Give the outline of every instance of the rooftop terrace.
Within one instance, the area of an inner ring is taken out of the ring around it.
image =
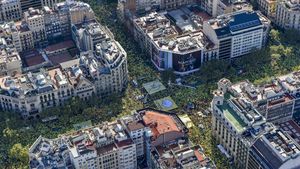
[[[223,111],[224,117],[228,120],[238,133],[240,133],[244,131],[245,131],[246,128],[244,127],[248,126],[246,124],[237,114],[227,103],[225,103],[221,106],[219,106],[220,110]]]
[[[168,12],[169,13],[158,13],[154,12],[142,17],[135,19],[134,21],[138,28],[150,37],[155,45],[162,50],[178,53],[187,53],[199,50],[206,48],[210,48],[214,46],[212,44],[209,40],[200,30],[201,25],[200,23],[200,19],[198,15],[194,15],[190,16],[184,12],[181,8],[177,10]]]

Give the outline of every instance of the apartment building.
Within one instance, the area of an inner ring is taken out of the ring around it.
[[[245,1],[232,1],[222,0],[218,0],[218,5],[213,9],[214,11],[212,12],[216,15],[213,17],[216,17],[220,15],[231,13],[239,11],[253,11],[253,7],[252,6],[249,2]]]
[[[259,10],[266,16],[272,20],[274,20],[276,12],[276,8],[277,2],[274,0],[259,0],[257,1]]]
[[[20,52],[30,50],[34,48],[35,42],[32,32],[29,27],[27,23],[22,21],[20,21],[16,23],[16,29],[12,29],[13,33],[12,36],[14,41],[16,45],[16,47],[19,53]]]
[[[6,24],[10,26],[10,34],[6,34],[6,37],[10,37],[13,41],[18,52],[28,51],[35,47],[37,48],[44,47],[50,42],[58,38],[65,38],[71,36],[71,22],[80,23],[94,18],[94,13],[87,3],[78,2],[71,1],[69,2],[63,2],[55,4],[53,8],[45,6],[42,8],[34,8],[32,7],[28,8],[24,14],[23,20],[15,23]]]
[[[10,48],[8,47],[4,44],[1,44],[0,49],[0,74],[1,76],[6,75],[12,75],[23,72],[22,71],[21,69],[22,67],[22,62],[19,54],[16,50],[15,48]],[[3,39],[2,40],[1,38],[2,42],[3,43]]]
[[[126,62],[126,57],[120,55],[121,62],[123,62],[120,67],[102,63],[103,62],[107,62],[111,61],[106,59],[104,55],[97,55],[90,51],[91,52],[84,52],[80,54],[80,59],[77,59],[61,63],[59,68],[57,68],[46,70],[42,70],[36,73],[29,73],[12,76],[5,76],[1,77],[3,83],[1,85],[2,94],[0,96],[1,100],[0,102],[2,110],[12,111],[20,113],[23,118],[37,117],[39,112],[46,108],[64,104],[64,102],[72,97],[78,97],[84,100],[88,99],[95,95],[106,96],[112,93],[122,92],[127,84],[127,67],[125,66]],[[116,62],[120,63],[120,59]]]
[[[42,8],[42,0],[20,0],[21,7],[22,13],[23,13],[29,10],[29,8],[40,9]]]
[[[83,168],[88,169],[105,169],[109,168],[122,169],[132,169],[137,168],[136,148],[134,143],[121,124],[116,121],[109,123],[105,122],[105,123],[89,128],[80,130],[76,132],[63,135],[56,139],[52,140],[39,137],[31,147],[29,151],[30,159],[30,168],[39,168],[39,167],[47,169],[54,168],[59,166],[64,167],[73,167],[77,169]],[[57,153],[50,153],[54,151]]]
[[[277,78],[278,84],[280,84],[285,93],[286,93],[293,98],[294,102],[293,111],[293,116],[295,117],[299,117],[300,113],[300,101],[299,97],[300,95],[299,91],[300,77],[300,73],[298,70],[297,72],[293,72],[289,74],[278,77]]]
[[[71,24],[76,24],[83,23],[83,22],[91,20],[95,18],[95,15],[92,9],[89,4],[81,2],[75,2],[71,4],[69,10],[70,16],[70,20]]]
[[[264,84],[256,87],[247,80],[233,84],[227,79],[221,79],[218,83],[218,90],[214,92],[214,98],[211,105],[213,112],[212,122],[213,126],[213,134],[224,149],[230,158],[234,161],[238,168],[246,168],[253,169],[260,168],[264,169],[275,168],[295,168],[299,167],[295,162],[300,153],[299,148],[299,140],[298,136],[299,126],[292,121],[292,117],[299,111],[298,100],[298,72],[294,72],[287,75],[274,78],[269,84]],[[275,128],[274,124],[278,125]]]
[[[76,43],[77,47],[82,51],[93,51],[96,57],[90,57],[89,55],[83,56],[83,63],[88,67],[90,72],[95,80],[95,85],[97,89],[97,93],[102,96],[109,95],[107,94],[123,91],[127,85],[128,78],[127,57],[126,53],[119,43],[113,39],[113,34],[105,27],[101,25],[95,20],[90,21],[82,24],[72,25],[72,34],[73,38]]]
[[[201,9],[208,13],[210,15],[214,17],[218,16],[217,15],[217,9],[219,1],[220,0],[196,0],[196,4],[197,3],[200,5]]]
[[[69,10],[69,4],[66,2],[61,2],[56,4],[55,5],[53,9],[53,10],[58,13],[59,21],[60,28],[63,36],[66,37],[71,35],[71,26]]]
[[[299,5],[300,7],[299,1],[291,0],[285,0],[283,1],[279,1],[276,5],[276,11],[275,18],[274,22],[280,27],[286,29],[293,29],[300,30],[300,18]]]
[[[4,23],[0,25],[1,46],[1,67],[2,81],[0,99],[0,106],[2,110],[14,111],[20,113],[23,118],[37,117],[39,113],[45,108],[64,104],[66,100],[72,97],[79,97],[85,101],[94,95],[103,97],[115,93],[121,92],[126,88],[128,79],[127,58],[126,53],[122,47],[114,38],[111,32],[94,20],[88,22],[80,16],[80,6],[85,6],[85,4],[80,2],[63,2],[55,5],[54,9],[45,6],[42,10],[30,8],[24,15],[24,21]],[[71,16],[78,18],[74,20],[85,22],[75,26],[73,31],[80,34],[80,38],[75,37],[74,40],[78,46],[77,50],[72,41],[65,41],[65,44],[61,43],[49,46],[44,49],[33,50],[34,48],[43,46],[52,40],[66,36],[65,32],[70,31],[68,34],[71,35]],[[71,48],[73,52],[81,51],[77,59],[73,60],[67,50]],[[55,57],[61,54],[66,54],[68,59]],[[25,67],[22,69],[22,64],[18,51],[23,58]],[[56,65],[55,68],[37,70],[52,65]],[[83,8],[83,13],[87,13],[86,8]],[[76,9],[72,15],[70,11]],[[28,72],[22,74],[21,70]],[[75,16],[78,11],[79,17]],[[94,11],[87,11],[92,13]]]
[[[46,6],[52,8],[56,5],[54,4],[56,4],[60,1],[58,0],[41,0],[42,8]]]
[[[13,21],[20,20],[22,16],[22,12],[20,2],[20,0],[2,0],[0,3],[0,20],[3,21]]]
[[[175,142],[158,146],[155,149],[152,153],[151,156],[153,163],[153,168],[161,169],[178,168],[192,168],[196,169],[197,168],[216,169],[216,167],[214,163],[209,159],[211,158],[206,157],[201,146],[197,145],[193,145],[187,140],[182,139]]]
[[[161,8],[164,9],[168,10],[175,9],[176,9],[185,5],[192,4],[190,3],[194,2],[194,0],[161,0]]]
[[[122,169],[133,169],[138,168],[138,165],[145,160],[150,168],[155,168],[155,163],[159,162],[163,163],[167,163],[167,158],[176,160],[179,166],[194,168],[200,167],[215,168],[214,164],[210,159],[206,157],[201,147],[193,144],[188,140],[187,135],[188,131],[187,129],[176,114],[161,111],[149,108],[135,111],[133,114],[118,119],[112,122],[106,122],[70,133],[64,134],[55,139],[47,139],[40,136],[29,149],[30,164],[30,168],[43,168],[48,169],[58,167],[69,167],[91,169],[105,169],[109,168]],[[163,149],[165,149],[165,155],[168,152],[173,153],[169,157],[164,155],[156,156]],[[167,145],[171,145],[169,150]]]
[[[184,10],[179,9],[165,13],[158,13],[154,12],[140,18],[134,19],[134,38],[141,46],[143,50],[149,54],[153,63],[159,71],[170,69],[173,69],[176,74],[184,75],[190,73],[197,71],[203,63],[209,60],[217,58],[217,50],[214,45],[205,35],[200,29],[200,19],[197,15],[193,15],[186,7]],[[185,16],[190,16],[190,18],[185,20]]]
[[[223,79],[221,83],[225,85],[218,85],[218,90],[214,92],[214,97],[211,105],[213,113],[212,118],[212,133],[215,138],[220,146],[222,146],[227,153],[231,161],[235,161],[234,162],[237,168],[246,168],[247,164],[248,154],[250,147],[255,139],[260,133],[264,133],[267,128],[272,128],[266,122],[265,118],[244,98],[237,98],[228,96],[228,90],[226,87],[230,82],[224,79]]]
[[[95,51],[89,50],[81,53],[79,59],[77,59],[61,63],[59,68],[47,70],[36,73],[30,73],[13,76],[6,76],[1,78],[3,83],[1,86],[3,93],[0,97],[2,98],[1,109],[18,112],[25,118],[37,116],[39,112],[45,108],[63,104],[68,98],[77,96],[85,100],[86,100],[96,94],[100,96],[106,96],[112,93],[117,93],[123,91],[127,85],[128,78],[127,61],[126,53],[119,43],[110,37],[110,34],[104,34],[107,38],[98,43]],[[103,30],[102,29],[103,33],[109,33]],[[14,104],[11,103],[13,99]]]
[[[293,138],[288,135],[284,132],[278,129],[276,129],[264,134],[256,140],[252,146],[249,154],[248,169],[255,169],[259,168],[263,169],[276,168],[284,169],[285,168],[299,168],[300,166],[299,162],[300,156],[300,151],[299,144],[293,140]]]
[[[129,134],[135,143],[136,145],[137,159],[144,159],[147,163],[148,167],[156,168],[155,167],[152,155],[151,155],[157,146],[170,144],[182,139],[187,138],[188,129],[186,127],[177,115],[168,112],[160,111],[149,108],[145,108],[134,112],[133,115],[129,116],[122,117],[121,120]],[[158,160],[157,158],[154,160]]]
[[[266,120],[267,122],[278,123],[285,122],[292,119],[294,106],[294,102],[293,97],[285,93],[283,88],[279,84],[276,80],[271,83],[259,86],[255,86],[250,82],[246,80],[246,81],[239,82],[235,84],[231,84],[230,86],[227,86],[228,91],[235,97],[246,99],[246,101],[250,103]],[[224,86],[224,81],[230,81],[227,79],[221,79],[218,84],[220,86]]]
[[[62,28],[62,22],[60,22],[59,12],[58,14],[58,12],[53,10],[54,9],[47,7],[49,6],[44,6],[42,10],[44,21],[46,36],[48,41],[54,40],[58,38],[63,37]]]
[[[29,8],[28,11],[24,12],[24,19],[33,35],[34,43],[35,46],[43,46],[43,43],[45,43],[47,37],[46,36],[45,23],[43,15],[41,10],[32,8]]]
[[[270,22],[267,18],[263,18],[256,12],[245,11],[237,12],[225,15],[218,16],[216,19],[212,19],[208,21],[203,23],[203,32],[214,44],[218,46],[218,59],[233,59],[245,55],[249,53],[253,50],[262,48],[267,37],[266,36],[270,26]]]

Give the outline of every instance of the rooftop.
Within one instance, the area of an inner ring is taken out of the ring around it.
[[[152,130],[152,131],[157,137],[162,134],[172,131],[180,131],[173,118],[170,116],[158,113],[157,112],[147,111],[143,117],[143,119],[145,123],[147,126],[151,126]]]
[[[199,145],[194,146],[190,144],[188,140],[180,140],[164,145],[160,145],[156,147],[152,154],[156,160],[163,169],[176,168],[208,168],[206,169],[216,168],[214,164],[209,158],[204,155],[202,147],[198,146]]]
[[[242,30],[263,25],[257,12],[251,11],[240,11],[242,12],[237,12],[218,16],[216,19],[212,19],[208,21],[208,22],[215,31],[218,37],[224,37],[235,33],[241,30]]]
[[[300,97],[299,93],[298,95],[298,91],[300,88],[300,73],[298,70],[297,72],[293,72],[286,75],[281,76],[277,78],[277,79],[279,83],[285,91],[286,91],[295,97]]]
[[[51,168],[70,167],[72,162],[68,159],[68,155],[67,144],[64,140],[60,139],[61,138],[51,140],[40,136],[30,148],[29,150],[30,162],[30,168],[41,168],[39,167]]]
[[[246,81],[239,82],[235,84],[231,85],[230,89],[229,89],[232,94],[236,96],[245,98],[246,99],[250,102],[254,104],[255,106],[256,107],[262,110],[263,109],[267,109],[265,108],[270,107],[282,104],[291,102],[293,98],[292,99],[291,95],[286,93],[284,87],[280,84],[281,82],[274,79],[271,83],[264,84],[260,86],[255,86],[250,82],[246,80]]]
[[[125,52],[124,50],[118,42],[114,40],[113,34],[107,28],[103,26],[95,20],[92,20],[82,24],[77,24],[72,27],[73,31],[80,35],[78,36],[82,36],[83,34],[87,34],[92,38],[93,38],[95,44],[94,49],[95,54],[97,59],[104,59],[109,65],[106,66],[118,65],[125,57]],[[82,49],[81,50],[85,51],[88,49]]]
[[[117,121],[111,122],[105,122],[101,124],[86,128],[78,130],[74,132],[64,134],[55,139],[48,139],[40,137],[37,140],[29,149],[30,158],[30,162],[31,166],[35,167],[42,166],[52,166],[52,168],[60,167],[67,167],[71,162],[69,156],[77,157],[84,155],[88,153],[93,156],[109,153],[113,151],[117,151],[119,147],[120,148],[124,148],[130,146],[134,143],[130,137],[122,124]],[[64,166],[64,162],[68,163]]]
[[[238,133],[239,133],[245,130],[246,124],[237,114],[227,103],[225,103],[221,106],[219,106],[220,110],[223,111],[224,116],[232,125]]]
[[[61,42],[51,45],[48,46],[44,49],[46,53],[50,52],[54,52],[58,50],[65,50],[70,48],[74,48],[75,46],[74,42],[71,40],[67,40],[62,42]]]
[[[41,64],[45,62],[46,62],[46,61],[42,55],[39,51],[34,49],[34,50],[23,52],[21,53],[21,57],[22,57],[27,67],[29,67]]]
[[[285,163],[291,159],[293,159],[300,155],[300,150],[298,144],[294,142],[294,140],[289,137],[286,133],[280,130],[274,130],[270,132],[265,134],[256,141],[253,146],[253,150],[269,168],[280,168],[281,165]]]
[[[298,124],[294,121],[293,120],[289,120],[289,121],[278,124],[278,126],[281,130],[286,132],[289,135],[300,145],[300,128]]]
[[[206,36],[199,30],[201,26],[200,21],[201,20],[199,16],[194,14],[189,15],[184,12],[190,10],[186,8],[182,8],[184,9],[180,9],[166,13],[158,13],[154,12],[142,17],[138,18],[134,20],[135,25],[151,38],[153,43],[162,50],[178,53],[187,53],[197,51],[205,48],[209,48],[213,46]]]

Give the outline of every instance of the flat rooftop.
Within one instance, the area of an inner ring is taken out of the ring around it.
[[[282,76],[277,77],[278,82],[280,83],[283,88],[291,93],[296,97],[299,97],[296,94],[297,92],[300,88],[300,71],[295,71],[297,72],[293,72]]]
[[[164,145],[162,145],[155,147],[155,149],[152,153],[154,157],[159,164],[162,169],[177,168],[207,168],[214,169],[215,167],[214,163],[207,157],[205,155],[202,148],[198,145],[194,146],[190,144],[188,140],[181,140]]]
[[[298,124],[294,121],[292,120],[290,120],[279,124],[278,125],[280,128],[281,129],[287,133],[300,145],[300,128]]]
[[[288,135],[280,130],[273,130],[269,132],[268,132],[258,139],[256,141],[253,146],[253,150],[269,168],[279,168],[286,162],[290,160],[295,158],[300,153],[300,149],[299,148],[292,139],[288,137]]]
[[[202,26],[201,22],[202,20],[199,16],[193,13],[187,8],[181,8],[176,10],[165,13],[160,13],[154,12],[142,17],[138,18],[134,20],[135,25],[151,38],[153,43],[162,50],[168,51],[176,53],[188,53],[198,51],[205,48],[211,48],[214,46],[209,40],[203,33],[200,29]],[[186,13],[192,14],[190,15]]]
[[[247,126],[246,124],[237,114],[227,103],[222,104],[224,105],[218,106],[219,107],[221,111],[223,111],[224,116],[231,124],[236,130],[239,134],[240,133],[244,131],[246,126]]]
[[[172,116],[167,115],[152,111],[146,111],[144,117],[143,115],[143,120],[146,125],[148,126],[152,126],[154,127],[150,127],[154,136],[157,138],[161,135],[168,132],[175,131],[180,132],[180,128],[179,127],[176,123]]]
[[[225,36],[230,35],[234,32],[240,31],[241,30],[259,26],[263,24],[261,22],[259,16],[256,12],[245,11],[241,11],[243,12],[239,12],[228,14],[222,15],[217,17],[216,19],[212,19],[208,21],[208,22],[215,31],[218,37],[222,37]]]
[[[143,84],[142,86],[144,87],[147,92],[147,93],[151,95],[164,90],[167,88],[158,80],[156,80],[154,81],[148,82]]]
[[[61,42],[51,45],[48,46],[44,49],[46,53],[50,52],[48,53],[54,52],[58,50],[66,50],[70,48],[74,48],[75,46],[74,42],[71,40],[68,40]]]
[[[49,56],[48,57],[48,58],[54,66],[59,65],[61,63],[69,61],[73,59],[73,58],[68,51],[64,51],[64,52],[57,54]]]
[[[27,67],[29,67],[41,64],[45,62],[46,61],[40,52],[36,50],[30,50],[32,51],[28,51],[21,53],[21,57],[24,61]]]

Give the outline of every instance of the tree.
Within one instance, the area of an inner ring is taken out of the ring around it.
[[[14,144],[9,151],[9,154],[8,154],[11,161],[18,161],[16,162],[20,165],[23,164],[23,165],[27,164],[29,158],[28,156],[28,152],[26,151],[28,151],[27,147],[24,147],[19,143],[15,144]]]
[[[278,30],[272,29],[270,32],[270,40],[273,42],[280,43],[280,34]]]

